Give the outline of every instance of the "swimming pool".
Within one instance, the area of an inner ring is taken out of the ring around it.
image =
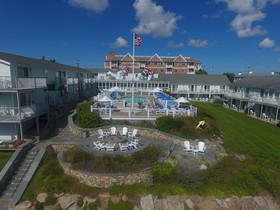
[[[146,103],[147,102],[147,98],[145,97],[139,96],[135,96],[134,99],[134,103],[141,103],[139,102],[143,103]],[[123,100],[129,104],[133,103],[132,102],[132,97],[130,96],[125,96],[127,97],[122,97]]]

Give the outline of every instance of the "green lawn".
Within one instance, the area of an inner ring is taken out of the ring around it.
[[[196,103],[195,106],[204,111],[214,116],[219,123],[221,131],[224,133],[225,138],[224,147],[229,151],[231,151],[250,154],[255,157],[268,159],[278,164],[280,159],[280,128],[274,125],[255,119],[250,117],[245,114],[239,113],[235,111],[224,108],[221,106],[216,104],[202,103]]]
[[[0,172],[2,170],[5,165],[12,155],[14,153],[10,152],[0,152]]]
[[[244,114],[224,108],[220,105],[216,104],[200,103],[194,103],[200,112],[203,111],[213,116],[218,121],[220,128],[224,135],[224,146],[229,156],[225,158],[218,164],[215,167],[208,170],[205,179],[205,184],[200,189],[200,193],[221,195],[240,194],[256,195],[259,194],[270,194],[274,196],[279,196],[280,194],[280,137],[280,128],[276,126],[250,117]],[[245,159],[241,160],[236,156],[244,155]]]

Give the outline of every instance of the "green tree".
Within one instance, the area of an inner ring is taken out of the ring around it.
[[[235,74],[227,72],[228,73],[223,73],[223,75],[226,75],[230,81],[232,83],[234,80]]]
[[[203,69],[199,69],[198,74],[205,75],[209,74],[206,72],[208,71],[206,71]]]

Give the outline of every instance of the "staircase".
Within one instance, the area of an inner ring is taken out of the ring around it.
[[[27,185],[29,181],[32,178],[33,172],[31,176],[28,172],[36,156],[40,150],[40,148],[36,146],[29,150],[28,152],[21,161],[20,165],[15,170],[13,174],[10,178],[9,181],[0,196],[0,204],[1,210],[9,209],[9,205],[14,204],[19,200],[24,192]]]

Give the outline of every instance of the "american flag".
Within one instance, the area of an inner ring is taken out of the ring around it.
[[[134,42],[135,47],[136,46],[140,46],[141,44],[142,38],[140,37],[135,33]]]

